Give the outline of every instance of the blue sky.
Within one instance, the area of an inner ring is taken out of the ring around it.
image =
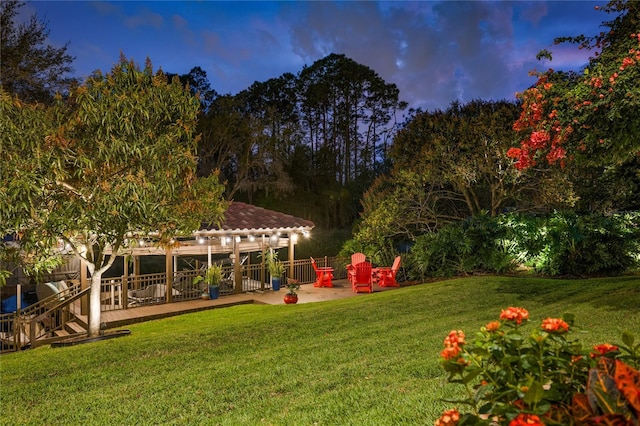
[[[465,102],[475,99],[514,99],[515,92],[524,90],[535,81],[528,73],[533,69],[581,69],[590,54],[573,46],[553,46],[553,39],[560,36],[593,35],[599,32],[601,23],[613,17],[594,9],[605,2],[577,1],[528,1],[506,2],[462,1],[410,1],[378,2],[368,1],[258,2],[240,1],[35,1],[22,8],[22,19],[33,13],[46,20],[50,31],[49,43],[60,46],[69,41],[69,53],[77,58],[74,63],[76,77],[85,77],[96,68],[106,72],[117,62],[121,51],[142,65],[148,56],[154,65],[168,72],[184,74],[197,65],[205,70],[213,88],[221,94],[235,94],[257,81],[265,81],[288,72],[295,73],[330,53],[340,53],[374,70],[388,83],[395,83],[400,90],[400,98],[415,108],[427,109],[446,108],[454,100]],[[555,52],[552,64],[537,61],[534,56],[545,47]]]

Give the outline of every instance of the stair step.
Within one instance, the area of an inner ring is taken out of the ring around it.
[[[75,322],[69,322],[65,324],[67,328],[71,333],[82,333],[86,332],[86,329],[84,328],[79,324]]]
[[[65,337],[70,335],[70,333],[63,329],[59,329],[61,330],[56,330],[54,331],[54,335],[60,337]]]

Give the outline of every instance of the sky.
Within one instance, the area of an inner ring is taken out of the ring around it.
[[[387,83],[395,83],[400,91],[400,100],[407,101],[410,107],[426,110],[445,109],[455,100],[465,103],[475,99],[494,100],[515,100],[515,92],[521,92],[535,82],[529,71],[549,69],[580,70],[593,53],[568,45],[553,46],[553,39],[561,36],[594,35],[601,31],[601,23],[613,18],[595,7],[606,3],[587,1],[401,1],[385,2],[363,1],[257,1],[41,1],[29,2],[21,10],[21,20],[35,13],[47,22],[50,44],[59,47],[68,42],[68,53],[74,56],[74,76],[84,78],[94,70],[109,71],[118,60],[121,53],[143,66],[148,56],[155,67],[171,73],[185,74],[198,65],[205,71],[213,89],[222,94],[236,94],[257,81],[262,82],[288,72],[295,74],[331,53],[338,53],[372,69]],[[535,55],[542,49],[549,49],[555,54],[552,63],[536,61]]]

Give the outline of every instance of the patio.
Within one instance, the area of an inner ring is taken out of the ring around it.
[[[121,327],[131,324],[204,310],[228,307],[244,304],[267,304],[271,305],[284,304],[283,299],[286,290],[282,288],[279,292],[269,290],[227,295],[214,300],[204,300],[198,299],[181,302],[167,303],[131,308],[124,310],[107,311],[102,313],[101,318],[105,329],[109,329]],[[297,292],[299,299],[298,304],[305,303],[321,302],[357,296],[362,297],[367,295],[353,292],[349,281],[345,279],[333,281],[333,287],[329,288],[314,287],[313,283],[303,284]],[[394,287],[381,287],[375,286],[374,291],[385,291],[394,289]]]

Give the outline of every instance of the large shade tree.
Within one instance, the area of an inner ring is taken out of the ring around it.
[[[99,333],[101,276],[113,263],[116,254],[136,238],[152,235],[160,244],[170,246],[175,236],[189,234],[203,223],[219,220],[226,205],[220,198],[223,191],[216,174],[196,178],[197,153],[196,123],[200,102],[175,79],[170,84],[161,71],[154,73],[149,60],[143,69],[123,57],[107,75],[97,72],[49,109],[36,108],[19,102],[3,93],[1,108],[11,116],[1,124],[14,130],[3,134],[2,150],[3,160],[2,177],[9,189],[2,193],[0,207],[3,231],[15,231],[21,237],[23,260],[28,261],[39,245],[44,250],[59,241],[64,243],[85,260],[91,277],[89,334]]]

